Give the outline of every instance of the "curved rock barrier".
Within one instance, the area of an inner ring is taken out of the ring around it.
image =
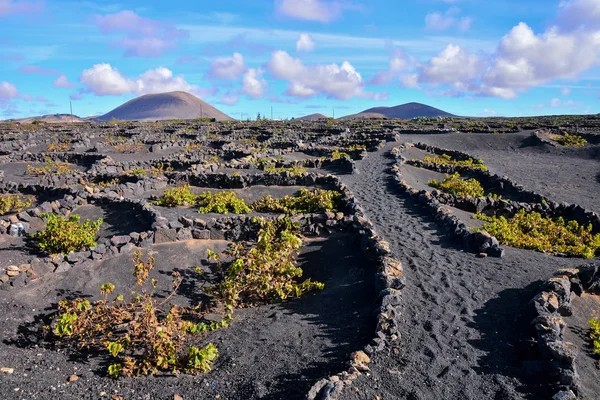
[[[538,193],[526,189],[521,185],[506,177],[493,174],[488,171],[474,170],[460,166],[448,166],[425,163],[419,160],[408,160],[402,156],[399,151],[394,155],[399,162],[444,173],[451,174],[455,172],[465,173],[492,188],[496,188],[508,194],[513,200],[495,200],[489,197],[481,198],[462,198],[449,194],[442,194],[436,190],[437,198],[445,204],[451,205],[469,212],[479,212],[487,210],[497,210],[501,216],[511,217],[523,208],[526,212],[536,211],[544,217],[553,218],[562,217],[568,220],[575,220],[581,225],[587,225],[591,224],[595,232],[600,232],[600,215],[573,203],[555,202]],[[422,150],[439,155],[447,154],[458,160],[474,159],[474,157],[460,151],[444,149],[439,147],[418,143],[413,145]]]
[[[118,235],[98,240],[97,245],[88,249],[63,255],[50,255],[46,256],[38,255],[32,258],[31,263],[19,265],[17,270],[14,266],[9,266],[4,274],[0,276],[0,288],[4,289],[24,286],[30,281],[41,277],[49,273],[61,273],[75,267],[81,267],[100,260],[106,259],[130,252],[135,247],[147,247],[153,243],[155,231],[143,231],[141,232],[132,232],[127,235]],[[66,194],[63,198],[51,202],[46,201],[33,208],[8,216],[0,217],[0,234],[10,234],[14,236],[28,236],[30,225],[35,218],[40,219],[40,213],[54,213],[66,217],[70,215],[75,208],[86,205],[119,204],[128,204],[145,214],[149,220],[153,216],[139,202],[122,199],[118,199],[83,197]],[[40,220],[39,224],[44,224]]]
[[[359,235],[362,249],[369,258],[375,262],[377,274],[378,303],[375,310],[377,317],[377,323],[374,339],[362,350],[357,351],[351,354],[347,370],[335,375],[322,379],[315,383],[306,396],[306,400],[332,400],[339,399],[345,387],[351,385],[353,381],[369,370],[370,357],[375,352],[383,351],[386,347],[398,340],[401,334],[396,317],[401,313],[400,306],[401,290],[405,285],[402,264],[394,257],[389,248],[389,244],[378,236],[369,220],[365,218],[363,211],[351,197],[350,203],[355,211],[353,222],[353,227]],[[340,189],[346,196],[350,194],[349,190],[342,184]]]
[[[541,291],[532,300],[536,315],[533,321],[537,334],[538,346],[541,354],[548,363],[549,376],[554,379],[559,391],[552,399],[559,400],[576,399],[579,391],[579,376],[576,369],[575,362],[578,351],[577,347],[565,339],[566,322],[563,317],[572,315],[571,300],[573,294],[580,295],[585,292],[600,294],[600,264],[589,264],[575,268],[560,270],[552,277],[541,285]]]
[[[321,236],[340,231],[356,234],[362,249],[376,267],[376,289],[379,294],[376,309],[376,328],[374,338],[365,348],[352,354],[348,362],[348,370],[327,378],[322,379],[315,384],[307,395],[307,399],[337,399],[345,385],[349,385],[361,374],[369,370],[370,355],[386,348],[387,344],[397,340],[400,334],[395,316],[399,315],[400,291],[404,286],[403,270],[400,262],[393,257],[386,242],[380,239],[358,205],[349,189],[335,176],[310,175],[295,177],[280,173],[278,176],[252,176],[247,180],[225,175],[189,176],[195,184],[201,183],[205,185],[235,187],[255,184],[302,185],[315,184],[328,185],[342,193],[342,208],[344,212],[296,215],[291,218],[300,225],[303,234],[310,236]],[[114,188],[106,188],[93,194],[81,190],[69,189],[62,199],[43,203],[33,208],[6,218],[7,221],[26,222],[44,212],[53,212],[67,217],[76,207],[88,204],[99,204],[130,203],[144,212],[152,225],[152,230],[115,236],[98,241],[98,245],[87,250],[68,254],[36,258],[30,264],[10,267],[0,279],[3,289],[20,287],[32,280],[53,272],[59,273],[132,251],[136,247],[146,247],[154,243],[195,239],[213,239],[242,240],[250,238],[254,233],[250,216],[226,216],[206,221],[200,218],[192,219],[181,215],[175,222],[163,217],[146,200],[126,200],[121,196],[117,197],[116,192],[130,185],[143,186],[145,182],[141,182],[121,184]],[[13,183],[4,183],[3,192],[37,192],[49,189],[39,185],[20,185]],[[51,189],[59,193],[64,193],[65,189]],[[274,215],[266,218],[280,218]]]
[[[416,202],[427,208],[438,224],[449,232],[459,238],[465,247],[481,254],[494,257],[502,257],[504,254],[504,249],[500,247],[498,240],[485,232],[475,231],[470,228],[456,216],[451,214],[449,211],[442,208],[443,203],[426,190],[418,190],[413,188],[403,179],[401,171],[403,160],[399,151],[392,150],[392,155],[396,159],[396,163],[392,168],[394,182],[398,185],[398,189],[402,192],[413,198]]]

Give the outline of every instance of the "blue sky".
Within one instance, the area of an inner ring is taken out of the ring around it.
[[[258,112],[269,115],[273,106],[274,118],[290,118],[318,112],[336,117],[378,106],[391,106],[413,101],[425,103],[461,116],[504,116],[600,113],[600,0],[512,0],[497,2],[478,0],[423,0],[419,1],[349,0],[269,0],[252,2],[235,0],[184,2],[170,1],[24,1],[0,0],[0,119],[68,112],[71,100],[75,114],[84,116],[104,114],[125,101],[143,94],[177,90],[190,91],[235,118],[255,117]]]

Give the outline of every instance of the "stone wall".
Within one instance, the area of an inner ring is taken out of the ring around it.
[[[560,270],[552,277],[541,285],[541,291],[532,299],[531,303],[535,310],[535,317],[533,321],[537,334],[538,347],[541,355],[547,362],[547,376],[555,381],[559,391],[552,399],[559,400],[566,400],[575,399],[579,391],[578,387],[580,383],[575,363],[578,351],[577,346],[565,340],[564,333],[567,328],[566,323],[563,317],[572,315],[571,300],[573,294],[580,295],[585,291],[600,295],[600,264],[589,264],[576,268]]]

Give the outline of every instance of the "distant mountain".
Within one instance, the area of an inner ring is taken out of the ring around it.
[[[323,119],[327,119],[328,117],[322,114],[318,113],[314,114],[312,114],[298,118],[296,118],[297,120],[306,121],[315,121]]]
[[[9,119],[4,121],[9,122],[30,123],[34,121],[42,121],[46,123],[58,123],[81,122],[85,122],[85,120],[75,115],[71,116],[70,114],[49,114],[45,115],[23,118],[17,119]]]
[[[410,119],[418,117],[452,117],[456,116],[439,109],[420,103],[412,102],[392,107],[377,107],[365,110],[359,113],[343,117],[343,119],[368,118],[378,118],[401,119]]]
[[[204,101],[188,93],[180,91],[166,93],[145,95],[129,101],[118,107],[106,114],[95,119],[97,121],[109,121],[113,119],[119,120],[136,121],[180,119],[213,118],[219,121],[224,120],[231,120],[233,119]]]

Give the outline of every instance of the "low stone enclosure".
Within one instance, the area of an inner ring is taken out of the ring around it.
[[[597,388],[582,387],[577,366],[577,361],[582,358],[595,359],[593,368],[597,368],[597,356],[571,342],[567,338],[570,328],[565,320],[577,313],[590,313],[579,317],[585,321],[591,318],[600,318],[600,311],[597,307],[592,311],[573,306],[573,301],[587,294],[594,296],[600,295],[600,264],[588,264],[575,268],[565,269],[557,271],[554,276],[542,284],[540,293],[533,298],[532,304],[535,309],[535,317],[532,323],[537,331],[537,339],[540,352],[544,358],[541,368],[547,376],[553,380],[557,388],[557,393],[553,399],[574,399],[585,393],[587,399],[597,396]],[[589,327],[579,327],[584,342],[589,348],[591,341],[588,335]]]
[[[356,235],[362,249],[374,265],[377,296],[375,333],[372,342],[363,349],[352,354],[348,362],[348,370],[318,381],[306,396],[310,399],[333,399],[338,397],[343,387],[368,370],[369,355],[385,348],[386,343],[397,340],[400,334],[395,317],[398,313],[400,290],[404,287],[402,265],[392,255],[386,242],[380,239],[345,185],[336,176],[313,173],[292,174],[288,172],[239,175],[220,173],[170,172],[155,176],[123,177],[122,172],[131,167],[149,167],[147,162],[131,162],[125,167],[117,167],[102,157],[79,155],[54,155],[53,160],[93,161],[89,172],[77,175],[64,182],[59,182],[50,177],[38,183],[0,181],[0,194],[37,195],[41,200],[33,206],[22,211],[0,217],[0,234],[25,238],[44,224],[39,214],[51,212],[65,217],[85,207],[126,207],[141,215],[147,228],[113,236],[100,237],[96,247],[64,255],[46,256],[32,253],[31,262],[6,268],[0,276],[2,290],[17,290],[32,281],[53,273],[62,273],[74,268],[92,267],[100,261],[131,253],[137,248],[149,247],[153,244],[190,240],[249,240],[256,232],[250,216],[239,215],[210,218],[192,218],[182,215],[175,219],[166,218],[141,194],[151,191],[159,191],[171,186],[187,184],[205,188],[228,189],[245,188],[257,185],[272,186],[324,186],[341,192],[343,200],[339,212],[294,215],[291,220],[300,224],[302,233],[307,237],[327,236],[336,232],[346,232]],[[91,185],[87,180],[94,176],[99,180],[113,181],[105,187]],[[37,161],[41,156],[27,156],[26,160]],[[279,218],[279,215],[266,215],[265,218]]]
[[[467,248],[495,257],[502,257],[504,253],[496,238],[482,231],[475,231],[469,227],[469,221],[462,220],[451,212],[446,206],[474,214],[479,213],[510,218],[523,209],[526,213],[535,212],[540,213],[542,217],[553,218],[563,217],[567,220],[574,220],[584,226],[591,225],[594,233],[600,233],[600,216],[594,212],[589,211],[576,204],[558,203],[546,198],[540,194],[527,190],[507,177],[503,177],[493,174],[486,170],[481,170],[455,165],[443,165],[428,163],[418,159],[407,159],[403,154],[411,146],[433,155],[447,155],[456,160],[463,161],[475,158],[462,152],[416,143],[408,143],[394,148],[391,153],[396,162],[392,169],[394,179],[400,190],[406,193],[420,203],[427,207],[438,223],[458,237]],[[408,183],[402,174],[404,164],[445,174],[459,173],[469,178],[476,178],[486,191],[501,194],[502,198],[484,197],[464,197],[434,189],[415,189]]]

